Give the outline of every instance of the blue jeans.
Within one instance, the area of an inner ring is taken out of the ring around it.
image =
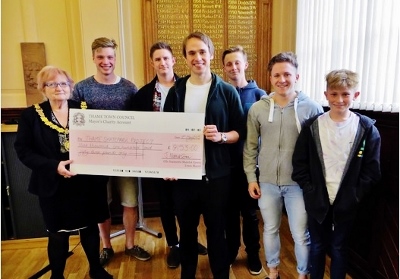
[[[332,205],[324,221],[320,224],[313,218],[309,215],[309,227],[311,239],[310,262],[310,271],[311,279],[321,279],[324,277],[326,253],[329,251],[331,252],[331,262],[330,271],[331,279],[343,279],[346,277],[347,249],[348,238],[353,224],[353,220],[346,221],[337,225],[333,226],[332,211]]]
[[[295,244],[295,254],[297,262],[297,272],[300,274],[308,274],[308,264],[310,239],[307,227],[307,214],[305,209],[302,189],[297,185],[283,186],[279,186],[267,183],[260,183],[261,196],[258,202],[263,219],[264,225],[263,237],[265,254],[268,267],[273,268],[278,266],[280,262],[280,243],[279,230],[281,222],[283,202],[287,212],[290,230]]]

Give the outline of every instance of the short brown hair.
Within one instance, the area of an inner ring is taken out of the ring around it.
[[[182,46],[182,52],[184,57],[186,58],[186,45],[188,40],[192,38],[196,38],[204,42],[208,47],[211,54],[212,56],[214,53],[214,46],[210,37],[205,34],[201,32],[196,31],[188,35],[184,40]]]
[[[297,69],[298,68],[297,55],[292,52],[283,52],[279,53],[273,57],[271,59],[268,64],[268,71],[271,72],[272,70],[272,68],[276,63],[287,62],[291,64]]]
[[[168,50],[171,54],[173,57],[173,53],[172,49],[169,44],[168,44],[164,42],[158,42],[154,44],[153,44],[150,49],[150,58],[153,58],[153,55],[155,51],[160,49],[164,49]]]
[[[237,45],[237,46],[232,47],[225,50],[222,55],[222,62],[224,66],[224,60],[225,56],[231,53],[237,52],[241,52],[243,55],[245,61],[247,62],[247,53],[246,53],[241,45]]]
[[[357,73],[349,70],[343,69],[339,69],[341,70],[334,70],[330,72],[326,75],[327,88],[334,88],[332,89],[343,88],[356,89],[358,85],[359,81],[359,78]]]

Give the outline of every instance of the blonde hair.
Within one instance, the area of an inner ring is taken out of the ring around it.
[[[118,46],[115,40],[104,37],[100,37],[100,38],[95,39],[91,46],[93,56],[94,54],[96,49],[101,48],[107,48],[109,47],[114,49],[114,51],[117,47]]]
[[[341,70],[334,70],[330,72],[326,75],[327,88],[334,88],[332,89],[343,88],[355,89],[358,87],[359,79],[358,74],[355,72],[349,70],[343,69],[339,69]]]
[[[71,76],[64,70],[60,68],[53,66],[46,66],[41,69],[37,75],[37,88],[44,96],[45,88],[45,84],[52,79],[59,75],[62,75],[66,77],[69,84],[70,89],[71,93],[73,89],[75,84]]]

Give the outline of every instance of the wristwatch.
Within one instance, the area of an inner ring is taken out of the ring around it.
[[[225,133],[221,133],[221,140],[218,142],[221,144],[223,144],[227,142],[227,137]]]

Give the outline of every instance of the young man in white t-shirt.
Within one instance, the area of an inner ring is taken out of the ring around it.
[[[309,262],[311,279],[320,279],[324,278],[326,252],[330,250],[331,261],[330,274],[332,279],[344,279],[346,275],[346,265],[347,243],[360,201],[380,179],[380,134],[374,125],[375,121],[365,116],[350,110],[354,101],[361,93],[357,90],[358,84],[358,74],[349,70],[333,70],[326,76],[327,88],[325,95],[330,107],[329,111],[311,119],[304,126],[297,141],[293,156],[293,169],[292,178],[299,184],[303,191],[305,206],[308,216],[309,231],[311,240]]]
[[[135,95],[132,104],[132,109],[136,111],[149,111],[162,112],[166,97],[170,88],[173,86],[178,77],[174,72],[173,68],[176,61],[172,49],[169,44],[162,42],[155,42],[150,49],[150,56],[151,64],[157,74],[152,81],[142,87]],[[170,268],[176,268],[180,266],[179,239],[177,233],[174,204],[172,196],[172,187],[171,182],[160,179],[152,179],[158,191],[160,210],[160,216],[167,243],[169,250],[167,257],[167,266]],[[207,255],[207,248],[198,242],[198,253],[202,255]]]
[[[199,223],[200,214],[202,214],[207,228],[207,244],[210,266],[215,279],[229,279],[229,263],[225,233],[225,227],[227,204],[230,183],[231,165],[229,144],[236,143],[243,134],[245,126],[244,113],[236,89],[211,72],[210,63],[214,56],[214,47],[212,41],[206,34],[199,32],[193,32],[186,37],[183,42],[183,54],[191,74],[178,80],[169,92],[164,107],[165,112],[205,113],[204,140],[204,146],[203,175],[202,180],[193,180],[181,179],[174,182],[173,194],[180,230],[181,275],[182,279],[191,279],[195,278],[198,257],[197,252],[197,227]]]

